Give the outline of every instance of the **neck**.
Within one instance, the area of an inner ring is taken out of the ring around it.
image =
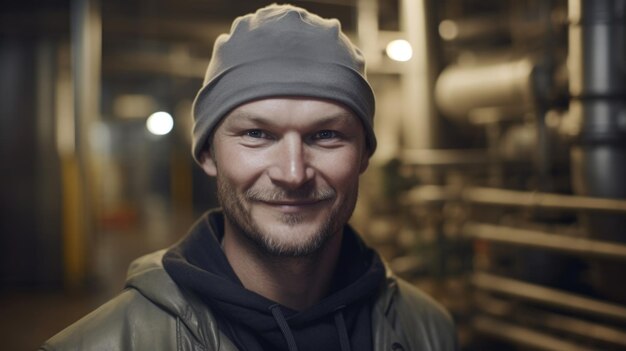
[[[271,256],[262,252],[246,239],[234,232],[230,226],[226,224],[222,245],[226,256],[234,271],[246,289],[253,291],[273,301],[295,310],[302,310],[311,306],[324,297],[330,289],[331,281],[340,250],[342,238],[341,232],[335,234],[318,253],[311,256],[301,257],[281,257]]]

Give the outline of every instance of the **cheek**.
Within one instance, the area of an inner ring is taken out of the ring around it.
[[[231,147],[221,151],[218,158],[217,171],[222,177],[228,178],[231,183],[238,187],[254,181],[263,171],[264,167],[263,158],[252,152],[243,152],[235,147]]]
[[[358,153],[340,153],[331,157],[322,157],[317,167],[317,169],[333,186],[337,190],[350,188],[358,183],[358,180],[361,173],[361,164]]]

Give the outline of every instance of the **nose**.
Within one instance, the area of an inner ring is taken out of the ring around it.
[[[283,137],[275,146],[275,152],[273,156],[273,162],[268,171],[268,174],[273,183],[288,189],[296,189],[303,185],[313,178],[314,174],[314,169],[307,163],[306,147],[302,139],[299,135],[291,134]]]

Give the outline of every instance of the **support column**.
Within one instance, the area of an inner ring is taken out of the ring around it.
[[[402,0],[400,4],[401,22],[401,30],[406,36],[413,49],[413,57],[406,64],[406,70],[402,76],[402,84],[405,95],[405,104],[402,140],[406,149],[423,149],[436,148],[439,143],[438,136],[440,132],[438,116],[434,104],[433,94],[435,77],[438,72],[435,72],[435,59],[436,51],[433,46],[434,41],[432,37],[433,33],[431,20],[435,17],[427,14],[432,13],[432,2],[428,0]]]
[[[93,158],[92,145],[94,136],[92,132],[94,123],[99,119],[100,90],[101,42],[102,33],[100,4],[98,0],[73,0],[71,8],[71,24],[72,96],[74,116],[73,121],[73,144],[74,150],[65,150],[63,161],[64,194],[66,198],[64,205],[64,257],[66,284],[71,288],[77,288],[85,283],[90,265],[89,258],[96,231],[95,219],[96,205],[94,193],[97,185],[96,174],[93,170]]]

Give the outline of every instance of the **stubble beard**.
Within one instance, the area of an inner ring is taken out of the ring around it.
[[[261,228],[252,217],[251,210],[246,206],[255,201],[264,200],[277,200],[286,198],[309,199],[313,198],[330,200],[335,197],[335,191],[331,189],[324,189],[320,190],[307,187],[293,191],[286,191],[281,189],[267,190],[260,190],[250,189],[243,193],[238,193],[233,185],[226,179],[218,174],[217,181],[218,199],[222,207],[225,218],[233,227],[237,234],[252,243],[260,254],[277,258],[293,258],[314,256],[322,250],[330,239],[343,228],[349,219],[355,207],[358,191],[356,186],[348,193],[344,202],[332,210],[325,220],[314,233],[301,240],[287,242],[272,234]],[[304,221],[304,216],[300,214],[294,214],[282,213],[278,219],[284,224],[297,230],[296,226]],[[294,231],[293,235],[300,235]]]

